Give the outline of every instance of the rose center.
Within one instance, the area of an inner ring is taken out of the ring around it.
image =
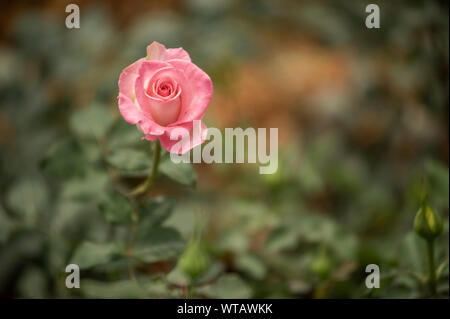
[[[175,80],[167,76],[155,77],[148,82],[146,86],[146,94],[148,98],[148,102],[146,110],[150,112],[155,122],[160,125],[165,126],[176,121],[179,115],[181,107],[181,88]]]
[[[169,98],[174,94],[176,94],[178,87],[177,83],[169,79],[159,79],[149,84],[147,90],[147,94],[154,97],[165,98],[163,99]]]
[[[170,84],[164,83],[158,87],[157,94],[163,97],[165,97],[169,96],[172,92],[172,86]]]

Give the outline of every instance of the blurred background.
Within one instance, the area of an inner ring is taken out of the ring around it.
[[[413,231],[413,221],[418,208],[422,178],[427,180],[430,205],[444,219],[444,233],[436,240],[436,262],[440,269],[438,296],[448,298],[449,129],[448,124],[449,18],[447,1],[376,1],[381,10],[381,29],[366,29],[366,5],[375,1],[241,1],[234,0],[108,1],[3,1],[0,10],[0,292],[1,298],[137,297],[168,298],[184,296],[185,278],[177,272],[176,261],[191,236],[197,216],[204,220],[203,244],[211,264],[196,288],[197,297],[209,298],[427,298],[425,243]],[[151,252],[137,264],[138,285],[129,278],[127,261],[109,252],[112,243],[127,243],[129,207],[110,190],[113,183],[126,188],[138,184],[148,172],[151,155],[150,142],[140,140],[139,132],[120,117],[117,106],[118,78],[123,68],[146,54],[145,47],[153,41],[186,49],[194,62],[211,76],[215,92],[204,119],[208,127],[277,127],[279,132],[279,168],[275,175],[259,175],[258,164],[196,164],[177,171],[166,161],[150,195],[150,211],[162,215],[147,233]],[[75,259],[83,261],[80,290],[65,288],[65,266]],[[81,29],[67,29],[65,6],[72,2],[80,5]],[[381,289],[366,289],[366,264],[380,265]]]

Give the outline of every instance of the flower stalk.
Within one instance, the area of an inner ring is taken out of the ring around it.
[[[137,187],[130,192],[130,195],[134,197],[138,196],[145,193],[150,189],[153,184],[155,179],[156,179],[158,168],[160,160],[161,149],[161,145],[159,141],[156,141],[154,145],[153,157],[152,166],[151,172],[145,181],[137,186]]]
[[[430,290],[431,295],[434,296],[436,293],[436,272],[434,258],[435,260],[434,253],[434,240],[427,240],[427,245],[428,265],[429,275],[428,282]]]
[[[437,278],[435,264],[435,246],[434,248],[435,239],[439,237],[443,230],[443,225],[442,220],[438,213],[433,210],[428,203],[428,197],[426,183],[423,181],[420,207],[414,219],[414,229],[416,233],[426,241],[427,248],[428,270],[428,276],[427,280],[431,296],[436,295]]]
[[[151,172],[144,182],[136,187],[136,188],[129,193],[132,202],[135,202],[134,198],[138,196],[146,193],[152,186],[156,178],[160,161],[161,153],[161,146],[159,141],[155,141],[154,148],[152,166]],[[133,252],[134,240],[137,227],[139,221],[139,217],[137,207],[134,207],[132,211],[131,222],[130,235],[127,254],[129,259],[129,263],[130,277],[132,280],[136,280],[133,261]]]

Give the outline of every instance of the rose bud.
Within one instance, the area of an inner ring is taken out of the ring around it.
[[[178,265],[182,271],[186,274],[193,280],[197,278],[206,271],[210,263],[208,255],[199,239],[194,239],[189,242],[187,248],[181,256],[179,260]]]
[[[431,209],[427,202],[423,202],[416,215],[414,221],[414,229],[420,236],[429,241],[433,240],[440,235],[443,229],[443,225],[441,217]]]

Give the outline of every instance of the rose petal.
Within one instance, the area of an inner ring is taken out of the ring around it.
[[[181,89],[179,89],[178,94],[170,100],[164,100],[156,99],[152,97],[148,96],[148,103],[150,107],[151,111],[152,117],[157,123],[163,126],[166,126],[176,121],[180,112],[181,106],[181,98],[180,100]]]
[[[165,46],[155,41],[148,45],[146,50],[147,52],[146,60],[162,60],[161,58],[166,50]]]
[[[121,114],[125,120],[129,123],[135,125],[136,123],[138,127],[145,135],[153,135],[158,136],[164,134],[165,129],[156,123],[149,117],[145,114],[139,110],[135,103],[134,103],[126,96],[120,93],[118,97],[119,101],[119,109]]]
[[[187,61],[191,62],[189,54],[182,48],[174,48],[168,49],[163,45],[155,41],[147,46],[147,53],[146,60],[155,60],[166,61],[174,59],[178,59]]]
[[[164,55],[164,61],[166,61],[176,59],[185,60],[183,61],[191,62],[191,59],[188,53],[182,48],[174,48],[170,49],[167,49]]]
[[[145,92],[149,81],[151,80],[154,74],[162,69],[167,68],[172,68],[167,63],[160,61],[145,61],[145,60],[141,63],[135,83],[134,91],[135,91],[136,100],[140,107],[143,112],[150,116],[151,116],[150,108],[147,102],[148,98]]]
[[[162,146],[168,151],[172,153],[182,154],[187,152],[196,146],[201,144],[205,141],[207,134],[207,127],[203,122],[199,122],[200,127],[195,127],[195,125],[191,131],[184,131],[189,133],[189,135],[185,135],[177,140],[170,140],[170,134],[167,130],[165,135],[158,136]],[[181,141],[181,147],[178,149],[174,149],[175,144]],[[194,134],[193,130],[199,130],[201,131]]]
[[[124,119],[129,123],[134,125],[135,124],[142,120],[143,116],[142,112],[141,112],[133,101],[127,96],[122,93],[119,93],[118,100],[119,110]]]
[[[192,97],[182,110],[182,111],[176,123],[171,124],[174,126],[189,121],[201,119],[209,104],[212,97],[213,91],[212,81],[206,73],[194,64],[181,60],[171,60],[167,62],[178,70],[182,70],[190,85]]]
[[[141,131],[146,135],[154,135],[159,136],[165,133],[165,128],[161,126],[152,119],[147,116],[144,116],[142,120],[139,122],[138,126]]]
[[[150,135],[146,135],[142,137],[143,140],[156,141],[158,138],[158,136]]]
[[[191,100],[191,96],[190,92],[191,88],[189,82],[181,71],[176,69],[166,62],[158,61],[144,61],[139,70],[139,75],[135,83],[136,99],[140,106],[143,112],[160,125],[165,126],[169,125],[177,121],[180,114],[189,102]],[[161,78],[166,78],[176,82],[181,90],[181,97],[177,91],[177,95],[173,96],[169,99],[164,99],[159,97],[151,96],[146,93],[148,87],[152,87],[153,83]]]
[[[142,63],[142,62],[146,60],[142,58],[138,60],[129,66],[124,69],[120,75],[118,83],[119,88],[119,92],[127,96],[132,99],[136,98],[135,97],[135,89],[134,87],[135,81],[138,76],[138,71]]]

